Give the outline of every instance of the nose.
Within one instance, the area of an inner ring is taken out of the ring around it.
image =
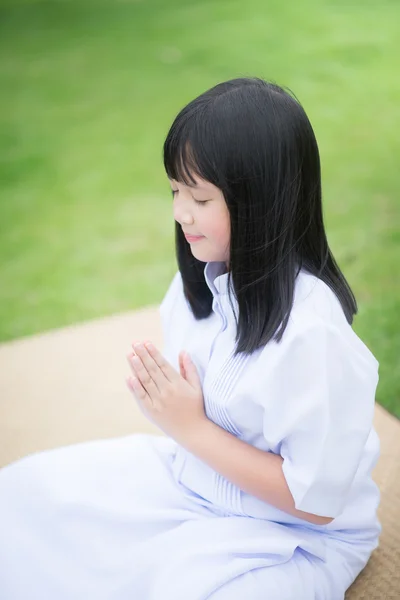
[[[174,219],[182,225],[190,225],[194,223],[193,217],[189,209],[188,202],[181,198],[175,198],[173,204],[173,209]]]

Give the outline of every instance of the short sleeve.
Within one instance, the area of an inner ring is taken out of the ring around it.
[[[283,471],[297,509],[321,516],[336,518],[342,511],[348,498],[351,486],[362,458],[366,442],[373,424],[375,395],[378,378],[378,364],[372,355],[361,353],[337,327],[320,323],[294,336],[264,380],[263,401],[265,407],[263,430],[270,447],[275,447],[283,458]]]

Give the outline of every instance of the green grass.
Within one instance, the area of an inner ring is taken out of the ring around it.
[[[378,400],[400,417],[400,291],[399,287],[400,235],[398,158],[400,154],[400,79],[398,74],[400,3],[387,1],[306,0],[289,3],[263,0],[75,1],[22,2],[0,1],[0,137],[2,195],[0,202],[0,339],[4,341],[75,322],[159,302],[175,270],[171,200],[161,162],[162,142],[174,115],[188,101],[218,81],[242,75],[259,75],[290,87],[303,104],[313,124],[319,142],[322,160],[326,223],[332,247],[359,300],[360,312],[354,328],[382,363]]]

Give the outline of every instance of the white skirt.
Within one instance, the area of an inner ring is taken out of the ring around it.
[[[0,599],[6,600],[343,600],[345,591],[368,560],[368,552],[363,556],[358,547],[356,553],[350,544],[329,542],[325,536],[302,527],[292,527],[254,518],[222,514],[175,480],[172,467],[177,445],[172,439],[149,435],[135,434],[121,438],[91,441],[30,455],[0,469]]]

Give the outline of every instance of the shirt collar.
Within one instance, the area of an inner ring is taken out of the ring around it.
[[[208,262],[205,267],[204,272],[205,280],[214,297],[224,295],[228,293],[228,274],[226,271],[226,266],[224,262]]]

